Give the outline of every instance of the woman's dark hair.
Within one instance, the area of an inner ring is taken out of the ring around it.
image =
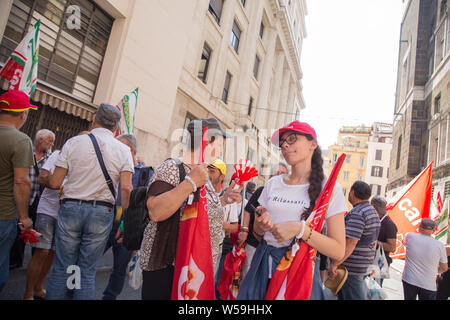
[[[308,193],[310,200],[310,205],[303,213],[301,219],[305,220],[309,217],[313,210],[316,204],[316,202],[321,192],[322,188],[322,184],[325,177],[323,170],[323,162],[321,149],[318,145],[314,151],[311,162],[311,173],[309,177],[309,184]],[[314,138],[310,135],[303,135],[311,142]]]

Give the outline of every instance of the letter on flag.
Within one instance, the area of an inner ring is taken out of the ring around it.
[[[138,87],[135,90],[128,94],[126,94],[116,107],[119,109],[122,115],[117,129],[114,136],[117,136],[123,134],[134,134],[134,126],[135,114],[137,106],[138,94]]]
[[[0,71],[0,76],[4,78],[10,82],[10,86],[9,89],[20,90],[24,92],[29,96],[33,94],[36,88],[38,71],[39,45],[40,20],[37,20],[33,27],[22,40],[13,52],[2,69]]]
[[[195,194],[194,200],[191,204],[187,203],[182,213],[175,264],[173,285],[172,290],[172,300],[215,300],[214,281],[214,276],[210,235],[206,195],[206,186],[202,186]],[[205,127],[203,135],[202,146],[200,157],[200,163],[204,162],[204,152],[206,144],[207,130]]]
[[[386,206],[387,213],[398,228],[396,246],[396,251],[390,254],[392,259],[405,258],[405,249],[403,243],[407,233],[413,232],[417,233],[422,218],[428,218],[430,215],[431,193],[432,183],[432,163],[425,169],[391,199]]]
[[[265,300],[309,300],[311,295],[313,280],[315,259],[317,251],[302,240],[291,247],[283,258],[275,271],[269,285]],[[340,170],[346,155],[342,154],[334,166],[325,186],[318,199],[309,220],[309,226],[317,232],[321,232],[324,219],[333,190]]]

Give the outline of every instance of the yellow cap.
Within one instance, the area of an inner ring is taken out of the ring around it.
[[[212,165],[213,166],[217,168],[223,175],[226,175],[226,164],[220,159],[216,159]]]

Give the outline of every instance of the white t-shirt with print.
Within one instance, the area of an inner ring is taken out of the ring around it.
[[[261,194],[258,201],[269,212],[271,221],[275,224],[290,221],[300,221],[302,213],[309,207],[310,203],[308,192],[309,184],[295,185],[289,185],[284,182],[283,177],[288,177],[285,175],[280,175],[272,178],[268,181]],[[325,215],[325,220],[339,213],[348,211],[344,195],[340,184],[336,183]],[[270,245],[276,247],[281,247],[288,246],[292,239],[279,243],[275,238],[271,232],[266,232],[263,239]],[[323,181],[322,188],[326,185],[326,180]]]
[[[54,218],[57,218],[60,205],[59,201],[60,199],[59,190],[53,190],[49,188],[45,188],[42,193],[39,202],[37,209],[37,213],[44,214],[48,215]],[[55,167],[57,161],[60,153],[60,151],[54,151],[50,156],[43,165],[41,169],[46,170],[53,174]]]

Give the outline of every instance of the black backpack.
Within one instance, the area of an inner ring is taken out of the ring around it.
[[[132,191],[130,195],[129,207],[123,211],[123,226],[124,230],[123,235],[123,245],[129,250],[139,250],[142,240],[144,231],[149,221],[148,213],[146,205],[146,199],[147,189],[146,185],[149,179],[154,172],[152,167],[143,167],[141,170],[137,186]]]
[[[146,204],[147,196],[147,187],[141,186],[132,190],[128,208],[123,211],[123,226],[124,230],[123,235],[123,245],[129,250],[139,250],[143,239],[144,232],[150,220]],[[173,159],[176,163],[179,169],[180,177],[180,182],[184,180],[185,172],[183,165],[178,159]],[[144,171],[143,171],[139,180],[140,184],[142,180],[145,184],[147,180],[142,178]],[[153,168],[151,173],[153,175]]]

